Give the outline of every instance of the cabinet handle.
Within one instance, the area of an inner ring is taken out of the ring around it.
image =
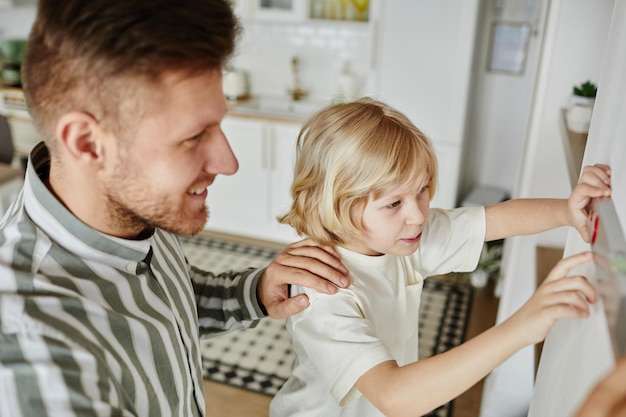
[[[269,166],[270,170],[275,170],[276,166],[275,160],[276,156],[276,140],[273,134],[270,138],[269,157]]]
[[[262,153],[261,157],[262,159],[262,169],[267,169],[268,167],[268,147],[267,128],[263,126],[262,133]]]
[[[262,169],[275,170],[275,139],[273,130],[270,127],[266,126],[263,128],[262,147]]]

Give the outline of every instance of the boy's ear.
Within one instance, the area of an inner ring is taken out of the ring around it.
[[[64,148],[67,155],[74,160],[89,164],[101,162],[103,156],[102,137],[102,131],[98,120],[88,113],[78,111],[75,111],[64,114],[59,120],[56,128],[56,134],[58,145]]]

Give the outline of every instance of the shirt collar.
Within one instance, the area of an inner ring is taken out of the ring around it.
[[[26,211],[39,228],[57,244],[67,248],[79,256],[123,268],[128,268],[128,261],[139,262],[147,258],[154,235],[142,240],[129,240],[107,235],[96,230],[83,222],[71,213],[54,195],[47,187],[50,167],[50,155],[45,143],[41,142],[31,151],[25,177],[24,192],[24,203]]]

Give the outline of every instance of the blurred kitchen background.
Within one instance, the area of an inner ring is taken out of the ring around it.
[[[295,119],[331,102],[367,95],[384,100],[406,113],[432,140],[437,150],[441,166],[440,189],[434,204],[448,208],[465,202],[487,203],[515,194],[529,133],[542,135],[542,157],[533,165],[546,173],[537,194],[555,195],[567,193],[558,183],[567,181],[567,168],[558,129],[559,108],[565,106],[573,85],[588,79],[595,81],[599,78],[604,43],[613,4],[612,0],[580,0],[560,1],[538,0],[301,0],[297,1],[234,0],[233,5],[241,19],[244,30],[238,51],[225,73],[230,89],[244,106],[239,109],[280,113],[288,108],[290,94],[298,87],[305,95],[296,103]],[[34,18],[36,0],[0,0],[0,41],[5,43],[26,37]],[[545,108],[546,114],[553,114],[553,128],[542,132],[529,132],[531,112],[538,87],[547,82],[550,75],[553,108]],[[18,152],[23,156],[38,138],[18,114],[11,123]],[[3,76],[6,85],[14,85],[15,65],[11,57],[4,57]],[[549,24],[555,25],[555,51],[546,43],[545,34]],[[9,101],[16,100],[9,92]]]
[[[598,85],[598,95],[607,87],[600,80],[606,39],[612,16],[613,0],[232,0],[244,30],[236,55],[224,70],[224,85],[231,109],[222,125],[241,164],[237,175],[218,179],[208,192],[211,217],[206,229],[256,238],[284,242],[298,238],[287,228],[277,225],[275,219],[288,205],[295,138],[304,119],[324,105],[365,95],[381,99],[401,110],[432,139],[440,164],[439,191],[432,205],[444,207],[494,203],[508,197],[567,197],[578,177],[586,135],[584,129],[572,133],[564,119],[574,87],[588,80]],[[39,139],[28,118],[15,77],[16,57],[3,55],[0,113],[8,118],[14,149],[13,166],[18,166]],[[481,416],[503,416],[502,411],[526,405],[533,385],[527,364],[511,366],[486,385]],[[535,248],[542,246],[563,247],[567,230],[560,229],[505,245],[502,274],[535,276]],[[27,36],[35,16],[36,0],[0,0],[0,41],[4,48]],[[508,289],[523,296],[512,301],[500,300],[499,321],[518,305],[529,289]],[[249,207],[260,207],[251,214]]]

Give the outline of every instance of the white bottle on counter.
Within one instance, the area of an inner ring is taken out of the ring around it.
[[[343,63],[343,67],[341,72],[338,77],[337,82],[337,95],[339,100],[344,101],[350,101],[355,99],[357,95],[357,80],[353,73],[351,72],[350,67],[350,63],[347,61]]]

